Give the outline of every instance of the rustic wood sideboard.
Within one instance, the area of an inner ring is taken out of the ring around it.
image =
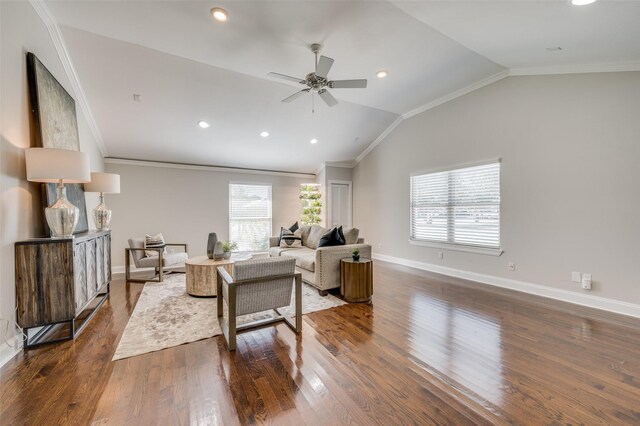
[[[15,268],[17,315],[17,323],[24,329],[24,349],[63,340],[74,339],[83,329],[109,295],[111,276],[111,240],[110,231],[92,231],[75,235],[71,238],[54,239],[50,238],[38,238],[15,242]],[[61,337],[57,325],[68,323],[68,334]],[[40,329],[31,335],[29,331],[35,328]]]

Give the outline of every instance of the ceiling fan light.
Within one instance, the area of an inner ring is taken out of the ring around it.
[[[571,0],[571,4],[578,6],[581,6],[590,4],[595,2],[597,0]]]
[[[223,9],[218,7],[213,7],[210,12],[213,18],[218,21],[223,22],[227,21],[228,17],[228,15],[227,11]]]

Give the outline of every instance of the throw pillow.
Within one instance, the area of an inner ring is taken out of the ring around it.
[[[348,229],[344,229],[345,243],[348,244],[357,244],[358,239],[359,235],[359,229],[357,228],[346,228]]]
[[[154,236],[151,236],[147,234],[145,236],[145,243],[144,248],[165,248],[164,252],[166,253],[166,247],[165,249],[166,244],[162,232]],[[156,250],[145,250],[145,257],[155,256],[159,256],[159,252]]]
[[[289,231],[292,233],[299,229],[298,222],[296,221],[291,227],[287,228],[285,228],[281,227],[279,243],[281,242],[284,234],[283,235],[283,231]]]
[[[331,229],[328,229],[318,225],[312,225],[307,238],[305,244],[308,248],[315,249],[319,247],[319,242],[323,235],[327,233]]]
[[[345,245],[344,237],[342,234],[342,227],[334,227],[328,232],[323,235],[320,240],[318,244],[318,248],[323,247]]]
[[[302,247],[302,243],[301,232],[300,230],[296,230],[295,232],[291,232],[290,229],[281,228],[281,233],[280,248],[291,248]]]

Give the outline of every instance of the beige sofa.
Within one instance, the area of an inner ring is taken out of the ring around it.
[[[366,258],[371,258],[371,246],[364,243],[364,239],[359,237],[359,232],[358,228],[344,229],[346,244],[341,246],[317,247],[321,237],[331,229],[316,225],[300,227],[303,247],[295,248],[287,248],[279,247],[279,237],[270,237],[269,257],[285,256],[296,258],[296,270],[302,274],[303,281],[316,287],[322,295],[327,295],[327,290],[340,287],[340,259],[351,257],[353,248],[359,248],[361,257]]]

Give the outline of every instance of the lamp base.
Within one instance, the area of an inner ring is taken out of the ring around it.
[[[112,214],[112,211],[108,209],[104,202],[104,197],[102,193],[100,195],[100,202],[98,206],[93,210],[93,217],[95,225],[98,230],[103,231],[109,230],[108,226],[109,226]]]
[[[66,195],[66,188],[61,185],[57,187],[57,193],[58,199],[54,204],[46,208],[45,209],[45,216],[50,229],[52,238],[69,238],[73,236],[73,232],[77,224],[79,217],[79,209],[67,200]]]

